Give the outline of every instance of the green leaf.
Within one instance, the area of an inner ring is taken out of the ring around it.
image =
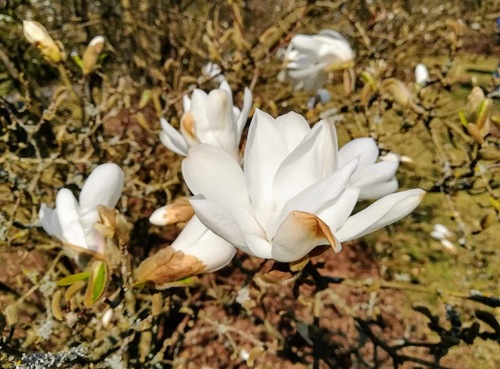
[[[106,263],[102,261],[97,261],[93,264],[86,292],[84,298],[84,303],[85,307],[89,308],[100,300],[104,294],[107,288],[110,278],[108,267]]]
[[[57,286],[66,286],[74,284],[75,282],[87,280],[89,278],[90,274],[89,272],[81,272],[83,273],[79,273],[68,276],[61,279],[57,282]]]
[[[71,55],[72,58],[79,67],[82,68],[83,66],[83,61],[80,57],[76,52],[72,52]]]
[[[460,111],[458,112],[459,116],[461,122],[464,127],[467,127],[468,123],[468,122],[463,111]]]

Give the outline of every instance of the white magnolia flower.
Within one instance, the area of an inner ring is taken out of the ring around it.
[[[162,249],[155,254],[144,260],[135,271],[136,280],[140,283],[149,282],[153,282],[157,288],[166,288],[173,282],[202,273],[207,273],[216,271],[227,265],[232,260],[237,250],[230,244],[209,230],[199,220],[195,215],[189,221],[173,243],[168,247]]]
[[[314,91],[322,87],[327,80],[328,76],[329,68],[336,64],[340,66],[344,65],[354,60],[355,55],[348,41],[338,32],[331,30],[323,30],[317,35],[311,35],[297,34],[292,39],[285,55],[286,70],[279,74],[279,81],[290,80],[295,90],[303,89],[309,91]]]
[[[47,233],[59,239],[69,245],[85,251],[104,254],[104,237],[93,225],[100,220],[97,209],[97,205],[103,205],[111,208],[115,207],[121,195],[124,184],[124,175],[120,167],[112,163],[108,163],[97,166],[88,177],[80,193],[78,202],[70,190],[65,188],[59,190],[56,196],[56,205],[55,209],[50,208],[43,203],[39,213],[41,224]]]
[[[443,247],[453,253],[457,251],[455,246],[450,240],[454,236],[452,232],[445,225],[438,223],[434,225],[433,229],[430,234],[430,235],[441,243]]]
[[[421,63],[416,66],[415,71],[415,79],[417,84],[423,85],[427,84],[430,80],[430,78],[429,73],[427,68],[423,63],[422,65]]]
[[[239,158],[239,145],[241,137],[252,103],[252,95],[249,89],[245,87],[243,105],[241,110],[233,106],[232,93],[228,81],[223,81],[218,89],[213,90],[208,94],[201,90],[195,89],[190,99],[184,95],[184,112],[180,124],[180,132],[170,125],[165,119],[161,119],[162,130],[160,134],[160,140],[166,147],[177,154],[185,156],[191,146],[204,143],[220,147],[226,151],[234,158]]]
[[[333,124],[322,120],[311,129],[305,119],[293,112],[275,119],[263,112],[257,111],[251,123],[244,158],[244,172],[236,160],[218,147],[203,144],[192,147],[183,163],[183,175],[194,196],[190,201],[201,222],[217,235],[236,247],[252,255],[284,262],[298,261],[317,246],[329,244],[339,251],[341,242],[360,237],[396,221],[410,213],[421,201],[424,191],[417,189],[387,195],[355,215],[350,216],[361,192],[359,188],[347,186],[361,161],[366,160],[362,154],[337,167],[337,138]]]

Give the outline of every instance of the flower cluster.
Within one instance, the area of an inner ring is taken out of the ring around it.
[[[219,88],[207,93],[197,88],[190,98],[184,95],[183,108],[179,131],[162,117],[160,140],[171,151],[186,157],[182,164],[183,177],[193,196],[190,200],[180,199],[156,210],[150,217],[151,224],[160,225],[188,222],[173,244],[142,261],[135,274],[138,283],[150,281],[159,286],[196,274],[216,271],[229,263],[238,249],[255,257],[293,263],[304,259],[318,246],[329,245],[338,253],[343,242],[360,237],[397,221],[410,213],[421,201],[424,191],[415,189],[399,192],[395,174],[399,165],[399,156],[392,155],[393,160],[379,160],[378,144],[371,138],[356,138],[339,149],[335,127],[332,121],[323,120],[312,126],[301,116],[293,112],[274,118],[259,109],[254,112],[242,156],[241,138],[252,104],[252,92],[245,88],[241,110],[234,106],[231,88],[223,78]],[[99,205],[113,208],[119,200],[124,184],[124,174],[116,164],[102,164],[92,172],[82,189],[79,203],[69,189],[61,189],[56,196],[56,209],[51,209],[43,203],[40,212],[41,224],[47,232],[77,250],[105,255],[105,236],[99,226]],[[287,52],[287,72],[297,88],[313,89],[323,84],[332,66],[338,62],[343,69],[355,56],[348,42],[337,32],[326,30],[315,36],[295,35]],[[90,74],[95,67],[95,57],[102,49],[105,40],[98,36],[88,47],[95,47],[87,69]],[[356,203],[367,198],[376,202],[353,214]]]

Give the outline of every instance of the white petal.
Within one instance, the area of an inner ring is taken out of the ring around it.
[[[253,214],[251,205],[242,169],[237,161],[230,157],[228,153],[218,147],[204,144],[200,144],[191,148],[186,159],[182,162],[182,169],[185,181],[194,195],[201,194],[207,199],[217,204],[226,210],[230,214],[245,233],[253,233],[264,236],[264,232],[255,218]]]
[[[231,88],[229,84],[226,80],[224,80],[220,83],[219,88],[219,89],[223,90],[227,92],[230,98],[230,102],[232,106],[233,103],[233,97]],[[210,107],[210,104],[209,105]]]
[[[56,210],[62,232],[62,240],[64,241],[83,248],[88,248],[85,238],[85,234],[79,219],[78,208],[78,202],[70,190],[64,188],[59,190],[56,197]]]
[[[239,142],[236,131],[237,128],[233,120],[232,104],[231,97],[225,90],[217,89],[210,92],[208,96],[207,103],[210,108],[207,113],[209,128],[217,141],[218,145],[227,151],[232,156],[237,160],[239,157],[237,142]],[[197,135],[203,136],[206,134],[197,129]]]
[[[251,233],[246,233],[245,235],[247,247],[251,250],[251,254],[261,258],[268,259],[272,258],[272,247],[270,242],[265,238],[260,235],[255,234]]]
[[[322,245],[330,244],[338,250],[340,245],[331,232],[328,226],[320,219],[313,214],[295,211],[289,214],[279,227],[272,242],[272,258],[281,262],[293,262],[299,260],[316,247]]]
[[[277,208],[281,208],[287,200],[296,195],[311,185],[333,172],[334,168],[334,158],[336,154],[336,135],[332,124],[322,121],[315,125],[304,139],[285,159],[278,169],[274,180],[273,189]]]
[[[246,124],[247,119],[251,109],[253,100],[252,92],[247,88],[245,88],[244,92],[243,101],[243,105],[240,113],[236,121],[236,128],[238,140],[238,145],[241,138],[242,133]]]
[[[165,146],[170,150],[180,155],[185,156],[187,155],[188,147],[186,141],[182,135],[164,119],[162,118],[160,119],[162,130],[160,133],[160,140],[164,146]]]
[[[249,254],[253,255],[246,242],[246,239],[240,226],[232,216],[224,208],[213,202],[198,196],[195,196],[189,200],[200,222],[204,225],[211,231],[234,246]]]
[[[358,171],[376,162],[379,152],[379,150],[375,141],[375,140],[369,137],[363,137],[354,139],[345,144],[338,152],[338,165],[342,166],[349,161],[358,156],[360,156],[360,161],[358,167]]]
[[[359,159],[355,158],[336,172],[313,184],[297,195],[286,202],[283,208],[281,216],[277,219],[277,224],[268,226],[270,227],[267,231],[268,237],[272,237],[276,229],[277,225],[281,224],[289,213],[293,211],[301,211],[316,214],[335,200],[343,191],[348,182],[351,175],[355,170]],[[351,214],[350,210],[345,217],[346,218]],[[321,218],[328,224],[329,224],[325,219]]]
[[[207,227],[202,224],[199,219],[195,214],[186,224],[180,233],[171,245],[171,247],[177,250],[181,250],[186,245],[193,244],[199,241],[206,232],[208,230]]]
[[[39,218],[42,226],[46,232],[50,235],[62,240],[63,239],[62,230],[58,219],[56,210],[49,207],[46,204],[42,203],[39,213]]]
[[[341,195],[325,205],[323,209],[316,214],[329,226],[333,233],[337,236],[336,231],[344,224],[351,214],[358,200],[360,190],[356,188],[346,188]]]
[[[281,131],[285,138],[287,145],[288,153],[294,150],[299,144],[307,135],[311,129],[307,121],[301,115],[294,112],[290,112],[280,116],[275,120],[274,124],[277,125],[277,129]]]
[[[360,191],[359,198],[361,200],[370,199],[374,200],[395,192],[398,190],[398,181],[395,179],[387,182],[381,183],[372,184],[367,186],[359,187]]]
[[[193,92],[191,99],[191,108],[190,112],[194,118],[194,122],[196,137],[201,143],[206,143],[217,146],[218,142],[211,128],[210,123],[208,119],[208,107],[207,102],[208,98],[208,94],[201,90],[195,89]]]
[[[183,111],[184,113],[190,111],[191,109],[191,99],[186,95],[184,95],[183,98]]]
[[[205,266],[204,273],[210,273],[218,270],[230,263],[236,253],[236,248],[232,246],[232,245],[205,228],[205,232],[200,240],[193,244],[187,245],[181,248],[177,247],[184,253],[195,257],[201,261]]]
[[[426,192],[418,188],[388,195],[377,201],[367,208],[348,218],[344,224],[336,233],[337,238],[342,242],[365,235],[385,226],[393,223],[407,215],[417,207]]]
[[[385,161],[379,162],[359,170],[351,177],[349,184],[354,187],[361,187],[379,183],[387,182],[393,180],[396,172],[399,165],[400,164],[396,162]]]
[[[254,214],[264,228],[267,221],[267,217],[275,208],[273,193],[273,182],[276,171],[288,153],[287,144],[283,132],[270,115],[259,110],[256,110],[251,123],[246,144],[244,159],[244,172],[246,184],[252,203]]]
[[[310,53],[314,55],[316,54],[316,51],[318,47],[318,43],[312,36],[308,35],[300,34],[295,34],[297,35],[293,36],[290,42],[293,48],[294,48],[301,52],[306,53]]]
[[[107,163],[98,166],[94,169],[87,179],[80,193],[80,211],[82,215],[94,209],[99,205],[102,205],[113,208],[115,207],[122,193],[124,185],[124,174],[120,167],[113,163]]]

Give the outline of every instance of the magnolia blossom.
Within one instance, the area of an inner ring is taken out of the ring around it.
[[[323,30],[317,35],[310,35],[298,34],[293,37],[287,50],[285,56],[286,71],[280,73],[279,78],[282,82],[285,80],[290,80],[295,90],[303,89],[309,91],[314,91],[322,87],[327,80],[329,70],[333,65],[337,64],[345,67],[354,60],[355,55],[348,41],[338,32],[331,30]]]
[[[206,273],[213,272],[220,269],[230,263],[237,250],[229,243],[213,233],[204,226],[196,216],[193,216],[186,225],[171,246],[163,249],[142,262],[136,271],[136,279],[140,282],[153,282],[158,288],[162,288],[165,284],[201,273]]]
[[[108,163],[97,166],[88,177],[80,193],[78,202],[70,190],[65,188],[58,191],[56,198],[56,206],[54,210],[43,203],[39,213],[41,224],[47,233],[59,239],[63,242],[82,251],[104,254],[104,237],[93,225],[100,220],[97,209],[98,205],[103,205],[114,209],[121,195],[124,185],[124,173],[116,164]]]
[[[349,182],[360,164],[367,159],[361,154],[340,165],[337,150],[337,139],[334,125],[322,120],[311,129],[305,119],[293,112],[275,119],[263,112],[257,111],[251,123],[244,155],[244,169],[226,152],[219,147],[203,144],[192,147],[182,166],[185,181],[195,196],[191,200],[195,213],[206,227],[236,247],[252,255],[284,262],[293,262],[301,259],[317,246],[330,244],[338,252],[341,248],[341,242],[360,237],[396,221],[410,213],[421,201],[424,191],[417,189],[387,195],[355,215],[351,214],[360,194],[359,188],[349,186]]]
[[[195,89],[190,99],[184,95],[184,112],[180,124],[180,132],[170,125],[165,119],[161,119],[162,130],[160,134],[160,140],[166,147],[177,154],[185,156],[190,147],[202,143],[206,143],[220,147],[226,151],[234,158],[239,158],[239,145],[242,132],[252,104],[252,95],[249,89],[245,87],[243,106],[241,110],[233,106],[232,92],[227,81],[223,81],[218,89],[213,90],[208,94],[199,89]]]

